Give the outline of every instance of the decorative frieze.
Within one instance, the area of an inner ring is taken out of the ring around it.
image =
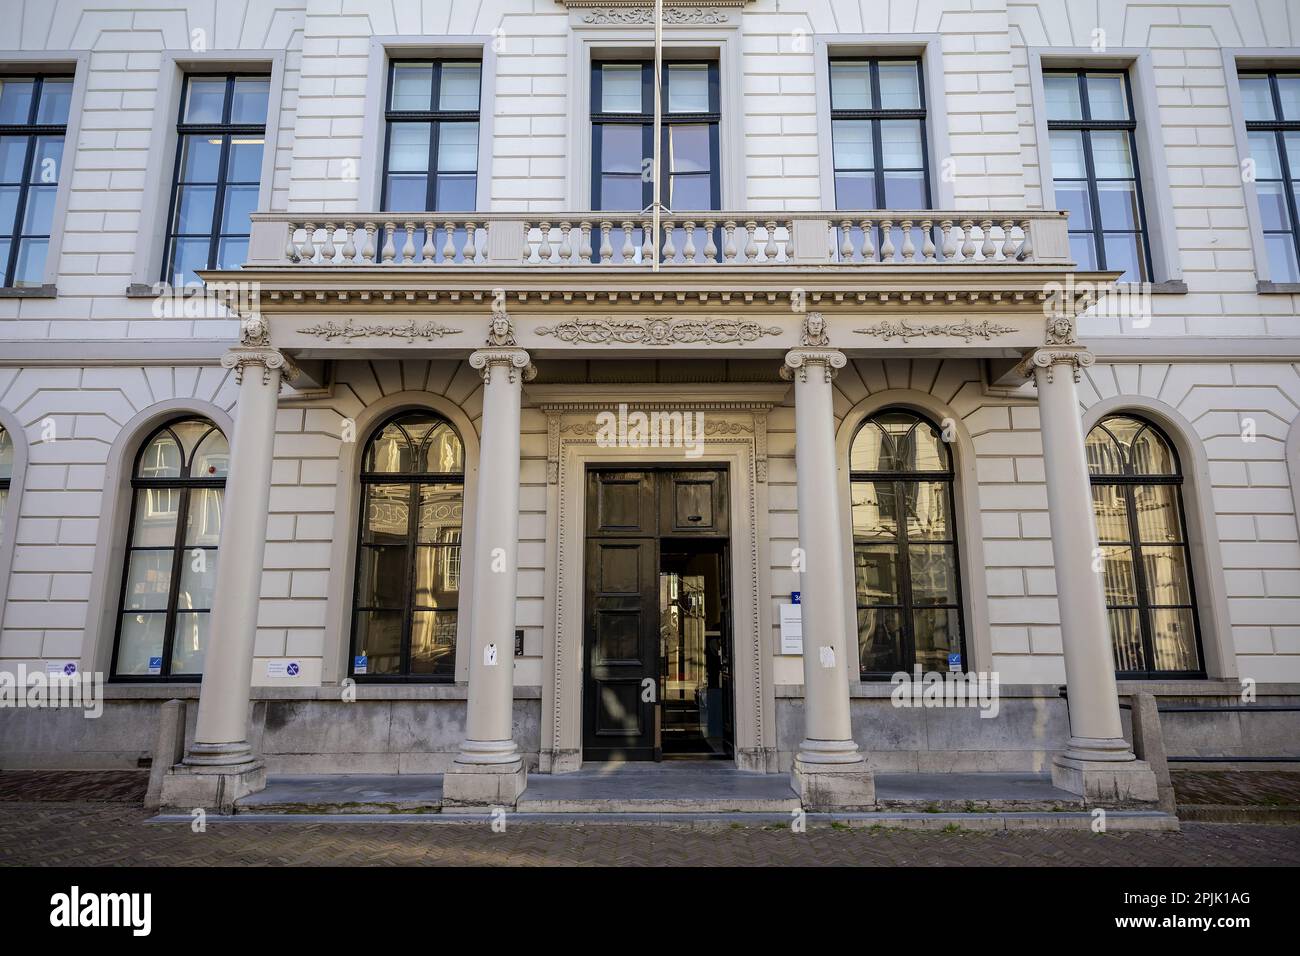
[[[619,319],[609,317],[597,319],[577,319],[536,329],[538,335],[553,336],[564,343],[603,344],[611,343],[662,347],[683,344],[740,345],[754,342],[765,336],[781,335],[783,330],[775,326],[764,326],[752,320],[732,319],[677,319],[659,318]]]
[[[579,18],[582,23],[592,25],[652,25],[654,21],[653,7],[598,7],[583,12]],[[696,6],[678,7],[666,6],[663,10],[663,22],[668,25],[692,26],[725,24],[730,21],[729,13],[716,7],[704,7]]]
[[[854,330],[858,334],[869,335],[887,340],[896,339],[907,342],[914,338],[933,337],[938,336],[960,338],[968,343],[975,339],[988,339],[1017,332],[1015,328],[997,324],[987,320],[976,322],[967,319],[957,322],[934,324],[924,324],[903,320],[882,321],[867,327]]]
[[[331,341],[338,340],[349,342],[359,338],[386,337],[402,339],[412,343],[418,339],[435,340],[447,335],[459,333],[460,329],[451,328],[435,322],[419,322],[412,320],[399,324],[355,324],[351,318],[344,323],[328,321],[299,329],[300,333]]]

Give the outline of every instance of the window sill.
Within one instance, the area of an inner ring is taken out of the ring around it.
[[[1257,282],[1257,292],[1261,294],[1300,294],[1300,283],[1277,283],[1265,280],[1261,280]]]
[[[1186,284],[1183,280],[1173,279],[1149,284],[1149,291],[1154,294],[1185,294],[1189,291]]]
[[[57,287],[51,283],[37,287],[0,287],[0,298],[57,298]]]
[[[143,283],[131,283],[123,293],[129,298],[156,298],[160,296],[200,297],[207,292],[207,287],[203,285],[190,285],[175,287],[160,283],[149,284]]]

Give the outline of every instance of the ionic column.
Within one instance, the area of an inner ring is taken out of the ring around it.
[[[444,810],[513,804],[526,785],[526,772],[513,736],[513,677],[519,506],[521,383],[534,374],[527,351],[510,345],[475,351],[469,358],[470,366],[481,371],[484,383],[481,445],[475,515],[474,560],[466,735],[453,765],[444,776]]]
[[[847,645],[843,623],[847,597],[844,586],[843,531],[838,503],[832,383],[835,372],[847,364],[844,354],[828,347],[802,347],[787,352],[781,375],[795,384],[797,496],[799,541],[802,563],[800,577],[803,651],[805,736],[794,759],[792,779],[806,809],[873,808],[874,780],[851,733]]]
[[[1102,577],[1096,569],[1097,536],[1076,384],[1082,368],[1092,365],[1095,357],[1081,346],[1063,346],[1039,349],[1024,358],[1021,367],[1036,383],[1066,676],[1070,735],[1066,751],[1054,760],[1053,779],[1058,786],[1101,802],[1156,801],[1155,777],[1147,765],[1137,759],[1123,735]]]
[[[292,376],[297,370],[279,350],[262,346],[238,346],[227,352],[221,360],[223,367],[234,370],[239,387],[236,421],[230,443],[231,454],[223,503],[223,525],[219,548],[209,645],[205,651],[195,738],[183,761],[164,778],[162,803],[171,807],[213,807],[227,812],[237,798],[265,787],[265,767],[251,749],[248,730],[252,662],[264,556],[278,393],[283,373]]]

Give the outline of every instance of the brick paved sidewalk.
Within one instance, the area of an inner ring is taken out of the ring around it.
[[[1099,835],[1080,831],[942,832],[907,830],[847,830],[818,825],[799,835],[786,828],[509,823],[505,833],[494,833],[487,824],[297,823],[211,823],[205,833],[193,833],[187,824],[146,824],[146,812],[120,804],[0,803],[0,865],[175,865],[198,866],[327,865],[616,865],[620,866],[665,865],[720,866],[740,865],[997,866],[1293,866],[1300,865],[1300,827],[1189,824],[1179,833],[1124,832]]]

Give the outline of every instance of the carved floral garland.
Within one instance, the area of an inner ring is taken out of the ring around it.
[[[764,327],[750,320],[642,319],[610,319],[578,319],[537,329],[537,335],[552,335],[563,342],[593,344],[617,343],[635,345],[666,346],[677,344],[742,344],[756,341],[766,335],[781,335],[782,329],[775,327]]]
[[[351,319],[342,325],[332,321],[325,322],[314,326],[302,328],[300,333],[330,340],[339,339],[349,342],[357,338],[374,337],[385,337],[400,338],[410,342],[420,339],[435,339],[446,335],[458,333],[460,329],[455,329],[432,322],[419,323],[413,320],[397,325],[355,325]]]
[[[986,320],[976,323],[966,320],[951,323],[930,325],[917,325],[904,321],[883,321],[873,326],[855,330],[859,334],[871,335],[886,339],[898,338],[905,342],[917,337],[936,336],[949,336],[961,338],[968,342],[975,338],[989,339],[996,336],[1015,333],[1015,328],[998,325]]]

